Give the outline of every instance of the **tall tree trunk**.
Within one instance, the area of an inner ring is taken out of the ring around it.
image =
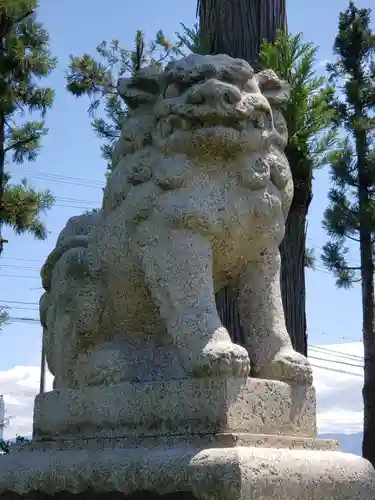
[[[5,139],[4,136],[5,122],[4,113],[0,108],[0,256],[3,250],[3,243],[7,240],[4,240],[2,236],[3,218],[3,209],[4,187],[4,172],[5,160],[4,143]]]
[[[3,244],[5,241],[2,236],[3,218],[3,208],[4,186],[5,172],[4,174],[5,160],[5,120],[4,105],[3,100],[6,94],[6,82],[0,80],[0,256],[3,250]],[[6,26],[3,15],[0,13],[0,57],[2,60],[4,56],[5,46],[5,34]]]
[[[364,383],[363,390],[364,412],[363,439],[363,456],[367,459],[375,466],[375,339],[374,316],[374,268],[372,252],[372,243],[371,232],[366,230],[361,229],[360,234],[361,274],[362,282],[362,299],[363,321],[364,364]],[[368,217],[365,212],[364,217]],[[362,211],[360,207],[361,215]]]
[[[306,301],[305,278],[306,217],[308,211],[292,208],[286,221],[285,234],[284,239],[280,247],[281,259],[281,289],[287,330],[291,338],[294,348],[299,352],[307,356],[307,345],[306,322],[305,305]]]
[[[364,383],[363,390],[364,412],[363,439],[363,457],[367,459],[375,466],[375,328],[374,321],[375,317],[374,312],[374,269],[373,248],[371,226],[371,219],[368,214],[368,210],[370,202],[370,197],[367,186],[366,158],[365,158],[368,145],[365,133],[362,131],[357,133],[356,138],[356,148],[357,156],[359,189],[358,189],[360,221],[360,249],[362,296],[363,330],[364,356]],[[360,116],[361,110],[357,109],[357,115]]]
[[[271,43],[275,41],[278,30],[287,30],[286,0],[201,0],[198,4],[200,23],[200,31],[205,39],[209,41],[211,54],[223,53],[246,60],[253,66],[257,66],[261,44],[265,40]],[[298,194],[299,186],[303,184],[295,179],[295,195],[286,225],[286,234],[280,249],[282,262],[281,271],[281,288],[287,327],[295,349],[303,354],[307,355],[307,345],[305,303],[305,232],[307,212],[311,201],[311,178],[306,189],[302,188]],[[235,282],[217,293],[216,301],[222,321],[229,331],[234,342],[242,344],[243,334],[241,330],[236,301],[237,292]]]
[[[274,43],[278,30],[287,30],[286,0],[199,0],[198,5],[200,24],[200,31],[210,42],[211,54],[225,54],[248,61],[251,65],[255,65],[258,59],[261,45],[264,40]]]

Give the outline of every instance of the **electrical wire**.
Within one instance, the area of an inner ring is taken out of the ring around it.
[[[330,364],[331,366],[326,366],[318,365],[314,363],[311,363],[311,366],[317,369],[320,369],[336,373],[339,373],[352,376],[359,377],[363,378],[363,375],[359,373],[354,373],[354,372],[336,368],[336,367],[332,368],[332,366],[337,365],[359,368],[363,369],[363,365],[354,364],[341,361],[324,359],[320,358],[317,358],[313,356],[309,356],[309,359],[319,360],[320,361],[324,361]],[[36,324],[40,325],[40,320],[36,318],[27,317],[11,316],[11,320],[15,322],[19,322],[32,324]],[[332,353],[336,353],[333,350]],[[315,347],[314,345],[310,347]]]
[[[328,371],[343,374],[358,377],[363,378],[363,375],[356,373],[350,372],[343,370],[332,368],[325,366],[321,366],[313,364],[311,364],[311,366],[318,369],[322,369]]]
[[[363,360],[363,356],[359,356],[357,355],[351,354],[335,351],[331,349],[320,346],[316,346],[312,345],[313,346],[309,346],[309,351],[315,351],[315,354],[320,354],[321,352],[324,354],[333,354],[340,357],[349,359],[350,360],[356,359],[361,360]]]
[[[347,366],[359,368],[363,368],[363,365],[355,364],[342,361],[340,361],[329,359],[317,357],[309,355],[308,358],[320,361],[323,361],[331,363],[339,364]]]

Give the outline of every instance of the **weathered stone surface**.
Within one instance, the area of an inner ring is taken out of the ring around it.
[[[80,391],[62,390],[39,394],[36,398],[34,412],[34,439],[62,439],[101,437],[132,437],[213,434],[219,432],[255,433],[307,437],[314,437],[316,433],[315,424],[315,390],[310,386],[292,385],[281,382],[256,379],[247,379],[245,383],[240,379],[217,379],[204,378],[173,380],[167,382],[129,383],[99,387],[84,388]]]
[[[105,449],[118,449],[141,448],[147,449],[164,448],[179,446],[194,446],[201,449],[212,448],[229,448],[237,446],[244,447],[259,447],[263,448],[320,450],[337,451],[340,444],[334,440],[329,440],[306,437],[287,436],[279,434],[255,434],[225,431],[212,434],[173,434],[153,436],[137,436],[94,438],[53,439],[35,440],[28,442],[15,444],[12,448],[12,453],[61,451],[82,449],[99,451]]]
[[[54,391],[38,395],[35,402],[33,442],[15,445],[13,452],[0,460],[0,498],[44,498],[43,494],[78,495],[79,499],[99,497],[176,500],[177,495],[185,500],[375,500],[375,471],[365,459],[335,451],[337,442],[316,440],[315,396],[309,362],[293,350],[284,322],[279,280],[280,260],[278,249],[293,192],[292,177],[283,151],[287,140],[286,123],[277,107],[288,99],[288,87],[270,70],[255,74],[247,63],[226,56],[192,56],[170,63],[163,73],[143,69],[135,78],[119,80],[118,91],[130,108],[112,156],[114,169],[106,187],[101,211],[70,219],[42,270],[43,294],[40,307],[48,365],[55,378]],[[245,338],[245,348],[233,344],[217,313],[214,295],[229,280],[237,280],[239,310]]]
[[[102,282],[100,278],[100,264],[93,259],[93,253],[88,254],[87,250],[88,242],[88,233],[100,219],[101,211],[70,218],[65,227],[59,236],[55,248],[46,261],[41,271],[42,282],[46,291],[40,299],[40,318],[43,329],[43,341],[49,369],[54,376],[54,388],[74,387],[79,383],[84,372],[77,370],[81,353],[103,336],[103,325],[102,320],[105,303],[105,294]]]
[[[58,450],[54,449],[47,452],[22,451],[12,454],[4,461],[0,475],[0,492],[12,490],[22,494],[35,490],[50,494],[60,492],[80,494],[88,490],[97,493],[119,492],[128,495],[145,492],[155,495],[166,495],[174,493],[191,493],[196,499],[241,500],[373,500],[375,488],[375,472],[369,463],[359,457],[334,451],[320,450],[318,441],[315,449],[294,449],[236,446],[231,448],[213,447],[202,448],[196,445],[182,444],[167,447],[123,448],[118,447]]]
[[[104,193],[103,206],[94,223],[86,223],[87,230],[65,229],[57,244],[60,259],[49,259],[43,281],[49,296],[59,307],[51,312],[46,330],[51,330],[57,353],[59,340],[65,347],[69,329],[73,339],[71,352],[65,351],[62,366],[47,357],[56,378],[55,388],[74,388],[140,380],[168,380],[171,376],[186,377],[222,376],[243,378],[250,372],[256,377],[312,384],[312,370],[307,360],[293,350],[285,325],[279,283],[280,259],[278,249],[284,233],[284,223],[292,195],[292,180],[288,162],[283,152],[287,137],[285,121],[276,107],[288,98],[289,88],[271,70],[255,74],[246,62],[223,55],[213,56],[192,55],[169,64],[163,73],[143,69],[135,78],[119,80],[118,91],[130,108],[113,154],[113,170]],[[218,315],[214,296],[219,287],[238,279],[238,300],[245,336],[245,348],[233,344]],[[84,246],[72,249],[63,242],[69,232]],[[66,307],[67,301],[86,313],[82,317]],[[61,299],[62,281],[70,291],[66,301]]]

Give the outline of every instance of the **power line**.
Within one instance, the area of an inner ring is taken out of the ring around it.
[[[26,266],[20,266],[8,264],[2,264],[1,263],[0,268],[9,268],[23,270],[28,270],[40,272],[40,269],[34,267]]]
[[[318,351],[319,355],[321,353],[319,351],[323,351],[323,354],[333,354],[340,357],[349,359],[353,360],[354,359],[362,360],[363,362],[363,356],[353,355],[355,354],[349,354],[332,350],[333,349],[326,348],[319,346],[315,346],[311,345],[313,346],[309,346],[309,350]]]
[[[2,260],[11,260],[18,261],[35,262],[40,262],[39,260],[35,259],[16,258],[14,257],[2,257]]]
[[[82,200],[71,198],[56,197],[54,198],[58,201],[66,202],[70,202],[85,203],[98,205],[101,202],[90,200]]]
[[[34,302],[14,301],[10,300],[4,300],[0,299],[0,303],[3,304],[21,304],[28,305],[37,306],[38,304]]]
[[[104,184],[100,181],[86,178],[86,177],[83,178],[79,177],[56,174],[49,172],[38,172],[26,167],[14,167],[10,173],[15,172],[27,172],[25,173],[31,172],[31,173],[36,175],[40,175],[47,178],[50,177],[62,179],[73,180],[80,182],[85,182],[85,183],[101,185]]]
[[[309,355],[308,358],[320,361],[326,361],[326,362],[338,364],[347,366],[359,368],[363,368],[363,365],[353,364],[354,363],[349,363],[342,361],[332,360],[324,358],[321,358]]]
[[[327,371],[358,377],[363,378],[362,374],[352,372],[340,369],[333,368],[328,366],[324,366],[318,365],[311,363],[311,366],[318,369],[322,369]],[[9,318],[15,322],[19,322],[32,324],[36,324],[40,325],[40,320],[36,318],[24,317],[13,317]],[[361,366],[348,363],[331,360],[326,360],[320,359],[320,361],[326,361],[330,363],[334,363],[343,365],[348,366],[362,368]],[[313,359],[319,359],[318,357]]]
[[[92,211],[95,207],[91,206],[85,206],[71,205],[55,203],[52,207],[52,209],[56,207],[69,208],[76,210],[78,210],[84,212],[88,212]]]
[[[363,375],[356,373],[346,371],[328,367],[326,366],[322,366],[311,364],[311,366],[316,368],[325,370],[329,371],[343,374],[358,377],[363,378]]]
[[[360,343],[362,342],[362,339],[358,340],[359,339],[354,339],[344,336],[335,337],[337,336],[334,337],[347,342],[351,342]],[[325,332],[321,332],[321,335],[326,335],[324,336],[332,337],[332,334],[329,334]]]
[[[26,171],[27,176],[30,178],[45,180],[56,183],[72,185],[97,189],[103,189],[105,182],[101,182],[82,178],[52,174],[44,172],[39,172],[27,171],[27,169],[22,170],[22,171]],[[14,169],[13,172],[20,173],[22,169]]]
[[[313,356],[309,356],[309,359],[312,359],[320,361],[324,361],[329,363],[358,368],[363,368],[363,365],[355,364],[333,359],[320,358]],[[39,319],[27,317],[11,317],[12,320],[17,321],[23,321],[35,323],[35,322],[39,323]],[[27,308],[19,307],[14,307],[14,309],[23,309],[38,312],[38,309]],[[0,298],[0,302],[8,303],[17,303],[17,301],[2,301]],[[317,368],[327,369],[328,368],[312,364],[314,366]],[[29,305],[34,305],[30,302],[21,302],[22,304]],[[338,371],[349,374],[352,372],[347,372],[340,370]],[[332,354],[340,354],[333,351],[332,351]],[[332,369],[333,371],[337,371],[336,369]]]
[[[38,312],[39,310],[39,309],[27,307],[17,306],[11,306],[10,309],[13,310],[13,309],[20,310],[25,310],[29,311]]]
[[[14,275],[2,274],[0,277],[20,278],[23,279],[40,279],[40,276],[32,276],[18,275]]]
[[[10,319],[12,321],[19,322],[36,323],[40,324],[40,320],[36,318],[22,317],[17,317],[11,316]]]
[[[363,357],[357,355],[340,352],[318,345],[308,345],[309,350],[313,350],[323,351],[323,354],[330,354],[341,357],[347,358],[352,361],[355,358],[359,360],[363,360]],[[0,299],[0,304],[3,303],[8,304],[29,305],[37,307],[40,305],[35,302],[16,301],[12,301],[5,299],[4,300]],[[330,334],[323,332],[320,333],[331,338],[339,339],[343,339],[350,342],[361,343],[362,340],[353,339],[345,336],[341,337],[337,337],[336,335]],[[1,275],[4,276],[14,276],[12,275]],[[39,277],[28,277],[31,278],[41,278]],[[24,276],[18,276],[22,278]]]
[[[26,270],[40,272],[40,268],[18,265],[6,264],[2,264],[0,267],[16,269],[21,270]],[[333,274],[329,271],[317,268],[313,271],[333,276]],[[70,206],[64,205],[57,205],[59,206],[63,206],[69,208],[75,208],[85,210],[90,210],[89,207]],[[40,262],[40,265],[42,265],[42,261],[23,259],[18,259],[19,261],[30,262]],[[5,257],[2,259],[5,260]]]

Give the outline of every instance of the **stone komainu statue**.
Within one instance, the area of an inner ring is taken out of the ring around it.
[[[311,383],[312,373],[307,359],[293,350],[284,320],[279,278],[280,267],[279,246],[284,234],[284,225],[293,194],[291,172],[283,151],[287,140],[286,124],[277,106],[288,99],[288,87],[271,71],[255,73],[245,61],[222,55],[210,56],[191,55],[180,60],[171,62],[162,73],[142,69],[133,79],[120,79],[118,90],[129,108],[113,157],[114,168],[105,189],[102,209],[99,213],[70,220],[42,271],[46,294],[42,297],[41,310],[49,366],[61,387],[138,380],[155,380],[180,376],[247,376],[250,372],[255,377]],[[244,347],[233,344],[219,317],[215,303],[215,293],[229,281],[237,281],[239,312],[245,338]],[[75,221],[79,220],[86,229],[80,231]]]

